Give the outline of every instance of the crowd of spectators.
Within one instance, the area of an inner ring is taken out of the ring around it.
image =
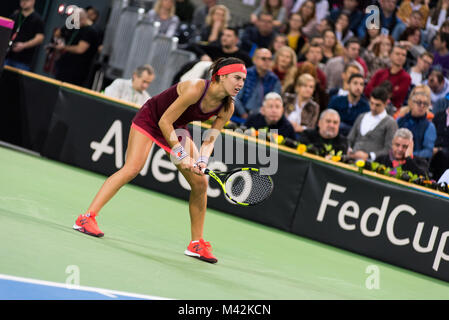
[[[248,127],[278,129],[288,138],[322,148],[326,143],[351,158],[377,161],[394,166],[403,165],[437,180],[449,166],[449,79],[449,0],[367,0],[262,0],[243,25],[231,26],[232,14],[225,1],[206,0],[200,5],[195,5],[189,0],[157,0],[146,14],[148,18],[161,24],[160,32],[168,36],[177,36],[181,25],[188,25],[192,33],[184,45],[185,49],[195,53],[197,59],[178,70],[173,83],[193,76],[208,77],[207,68],[216,58],[234,56],[240,58],[246,63],[248,72],[245,85],[235,98],[235,112],[232,122]],[[54,59],[51,69],[57,79],[81,85],[85,83],[95,54],[101,50],[101,33],[94,25],[99,13],[80,9],[81,29],[69,30],[63,27],[55,31],[51,44],[45,46]],[[35,0],[20,0],[21,9],[12,16],[16,23],[12,47],[5,63],[29,70],[32,57],[43,40],[43,22],[32,9]],[[138,68],[131,79],[120,79],[107,88],[106,95],[115,90],[125,92],[122,99],[134,99],[138,103],[149,97],[143,93],[154,78],[150,65]],[[378,12],[365,12],[367,5],[375,5]]]

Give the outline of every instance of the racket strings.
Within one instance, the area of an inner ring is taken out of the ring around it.
[[[271,194],[273,187],[273,183],[269,176],[260,175],[258,171],[243,171],[235,174],[228,179],[232,181],[231,185],[228,185],[231,195],[235,200],[242,203],[246,203],[252,205],[257,204],[261,202],[267,198]]]

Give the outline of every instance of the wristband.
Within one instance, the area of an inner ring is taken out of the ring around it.
[[[177,147],[172,149],[173,154],[176,158],[179,162],[180,161],[186,157],[188,156],[188,155],[182,145]]]
[[[196,162],[196,164],[199,164],[201,162],[207,165],[209,160],[209,157],[205,156],[200,156]]]

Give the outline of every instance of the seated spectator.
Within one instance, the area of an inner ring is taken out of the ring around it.
[[[324,65],[331,59],[335,57],[340,56],[343,54],[343,47],[338,41],[334,31],[330,29],[327,29],[322,32],[323,38],[323,57],[320,62],[320,63]]]
[[[329,60],[326,64],[323,70],[326,76],[327,82],[327,88],[330,89],[343,86],[343,82],[341,76],[347,64],[353,63],[359,66],[359,73],[364,74],[364,67],[356,60],[359,56],[360,48],[360,41],[356,38],[352,38],[345,43],[343,52],[342,56],[335,57]]]
[[[449,128],[448,115],[449,109],[445,109],[435,114],[435,116],[433,119],[433,124],[435,125],[437,137],[435,143],[433,151],[433,155],[430,164],[430,170],[433,174],[432,178],[437,181],[442,175],[449,167]]]
[[[387,103],[389,98],[388,91],[381,86],[375,88],[372,93],[369,101],[370,107],[370,111],[359,115],[354,124],[348,136],[348,140],[350,149],[348,153],[351,159],[375,160],[378,155],[388,153],[391,147],[394,134],[398,127],[397,123],[392,117],[387,114],[386,109]]]
[[[324,31],[329,30],[335,31],[335,26],[333,21],[328,17],[327,17],[323,19],[317,24],[317,25],[312,36],[312,37],[319,36],[323,36]]]
[[[30,0],[26,1],[20,1],[20,10],[16,11],[10,18],[14,21],[14,27],[11,34],[11,48],[6,56],[5,63],[7,65],[27,71],[31,71],[33,60],[36,52],[39,46],[44,40],[44,22],[38,13],[34,11],[35,0]]]
[[[286,35],[288,40],[288,46],[294,50],[297,55],[300,53],[304,46],[307,42],[307,38],[303,34],[301,30],[303,25],[303,21],[301,15],[298,13],[293,13],[289,18],[288,22],[282,30],[282,33]]]
[[[445,21],[447,20],[448,16],[449,4],[449,0],[438,0],[437,5],[430,10],[429,16],[427,20],[426,27],[425,29],[428,30],[428,39],[431,40],[440,30]]]
[[[449,79],[445,78],[442,71],[435,67],[430,73],[428,79],[423,82],[424,84],[429,86],[431,90],[431,105],[435,104],[440,99],[445,97],[449,92]]]
[[[416,28],[420,29],[422,32],[422,40],[421,44],[425,44],[427,41],[427,30],[424,29],[423,24],[425,25],[426,21],[423,17],[423,14],[418,10],[414,10],[409,16],[408,21],[405,23],[401,21],[399,22],[398,23],[393,31],[392,36],[396,41],[398,41],[401,35],[405,31],[407,27]]]
[[[430,97],[431,95],[431,90],[427,85],[422,84],[415,86],[412,90],[409,96],[414,96],[414,95],[419,93],[423,95],[424,96]],[[393,118],[397,119],[406,115],[406,114],[410,112],[410,109],[409,105],[407,105],[402,107],[394,113]],[[427,118],[431,121],[433,119],[434,115],[430,110],[427,114]],[[410,104],[410,97],[408,100],[408,104]]]
[[[423,91],[419,90],[410,94],[409,101],[410,112],[405,115],[405,116],[398,118],[397,123],[400,128],[407,128],[413,133],[414,149],[413,153],[415,157],[419,157],[427,159],[431,158],[433,154],[433,150],[436,138],[436,129],[434,124],[426,117],[431,103],[430,96]]]
[[[322,36],[321,35],[317,35],[310,38],[309,37],[306,43],[301,50],[301,51],[298,56],[298,63],[306,61],[306,57],[305,55],[311,46],[317,46],[322,48],[324,43],[324,40]]]
[[[284,114],[284,108],[282,98],[278,93],[274,92],[269,92],[265,97],[261,108],[259,113],[249,116],[244,125],[248,128],[253,128],[257,130],[263,128],[267,128],[270,130],[278,130],[278,134],[282,135],[285,138],[296,139],[295,133],[291,124],[286,118]]]
[[[247,68],[252,66],[253,64],[252,60],[246,52],[242,50],[238,47],[239,40],[238,33],[237,29],[228,27],[223,30],[220,38],[218,43],[207,44],[202,44],[196,45],[193,51],[200,57],[207,56],[205,60],[214,61],[221,57],[235,57],[240,59],[244,61]]]
[[[329,13],[329,2],[326,0],[316,0],[315,3],[315,15],[316,21],[321,21],[327,17]],[[296,0],[292,7],[290,11],[291,14],[294,13],[298,12],[303,4],[304,4],[305,0]],[[291,1],[289,0],[284,0],[284,5],[285,7],[285,3]]]
[[[255,24],[258,16],[260,12],[268,13],[274,17],[273,23],[274,27],[279,28],[282,24],[287,16],[286,13],[286,9],[283,5],[283,0],[263,0],[259,6],[250,16],[251,23]]]
[[[428,163],[423,159],[413,156],[413,135],[411,131],[405,128],[399,128],[394,135],[391,148],[387,154],[379,155],[376,159],[377,162],[393,169],[400,168],[404,171],[409,171],[418,175],[426,176],[428,169]]]
[[[117,79],[112,82],[109,86],[105,88],[105,95],[114,98],[119,99],[133,103],[138,105],[142,105],[151,97],[146,91],[149,86],[155,77],[153,68],[149,65],[144,65],[139,67],[133,72],[132,79]]]
[[[371,44],[373,41],[381,35],[381,30],[377,28],[371,28],[373,29],[368,29],[365,35],[361,40],[360,42],[361,46],[361,52],[365,51]]]
[[[314,129],[308,129],[303,131],[299,138],[299,142],[307,145],[311,144],[319,150],[320,154],[325,152],[325,145],[332,145],[333,149],[335,153],[342,152],[342,155],[346,154],[348,147],[348,143],[346,137],[345,137],[339,133],[340,118],[339,113],[332,109],[325,109],[321,114],[318,121],[318,127]]]
[[[434,55],[433,66],[440,66],[442,70],[445,77],[449,76],[449,33],[438,32],[436,36],[433,41],[433,46],[435,51],[433,53]]]
[[[252,24],[244,29],[243,36],[242,34],[240,48],[245,51],[249,53],[250,57],[253,57],[254,51],[258,48],[268,48],[272,42],[276,34],[273,23],[273,17],[272,15],[261,12],[258,17],[257,21],[254,25]]]
[[[378,87],[382,87],[387,91],[388,95],[388,100],[386,108],[387,114],[392,116],[395,120],[396,119],[394,116],[397,111],[396,107],[392,104],[391,100],[393,89],[393,87],[390,81],[386,80],[385,81],[381,83]]]
[[[249,113],[257,113],[261,105],[262,105],[265,94],[272,92],[281,93],[281,84],[279,78],[271,71],[272,57],[271,51],[265,48],[260,48],[255,51],[253,59],[254,66],[247,69],[247,76],[245,84],[242,90],[241,89],[235,98],[235,115],[244,119],[247,119]]]
[[[208,43],[212,43],[218,41],[221,36],[223,32],[228,26],[230,19],[230,14],[229,10],[226,6],[222,5],[215,5],[210,9],[206,18],[205,24],[199,31],[200,41]]]
[[[410,74],[411,78],[411,84],[415,86],[422,84],[423,82],[426,78],[429,70],[433,62],[433,54],[430,53],[426,51],[419,56],[415,65],[410,68],[408,72]]]
[[[390,58],[391,52],[394,45],[394,39],[390,36],[383,35],[379,35],[372,41],[362,55],[367,64],[369,72],[368,71],[367,79],[369,79],[373,76],[376,71],[380,69],[389,68],[391,63]]]
[[[367,99],[363,97],[364,81],[362,74],[352,74],[348,81],[348,95],[333,96],[330,101],[328,107],[330,109],[335,109],[339,114],[341,119],[339,132],[345,136],[347,136],[353,126],[355,121],[359,115],[369,111],[370,107]]]
[[[288,45],[288,40],[286,35],[281,33],[277,34],[276,34],[274,38],[269,47],[269,48],[273,55],[282,47]]]
[[[333,22],[336,23],[337,19],[341,12],[346,12],[349,16],[349,28],[355,35],[358,27],[363,17],[363,13],[358,9],[359,4],[359,0],[343,0],[343,4],[342,8],[333,8],[330,12],[330,17]]]
[[[65,41],[56,45],[55,48],[61,55],[59,59],[55,64],[55,76],[57,80],[66,82],[81,86],[87,86],[86,82],[88,78],[91,67],[99,45],[99,41],[97,33],[92,27],[90,22],[84,9],[76,8],[78,12],[73,14],[78,15],[80,20],[80,29],[69,29],[64,26],[61,30],[61,35]]]
[[[412,1],[408,0],[404,0],[400,5],[396,15],[401,21],[404,25],[409,25],[412,14],[415,11],[419,12],[422,15],[421,24],[418,26],[423,29],[425,28],[426,22],[429,15],[429,8],[425,0],[414,0]]]
[[[336,22],[335,23],[335,33],[338,41],[343,45],[345,44],[347,40],[354,36],[354,34],[350,29],[350,19],[349,14],[344,11],[342,11],[337,18]]]
[[[241,59],[245,64],[247,68],[251,67],[253,64],[252,60],[247,53],[242,50],[238,47],[239,39],[237,30],[233,28],[227,27],[223,32],[220,38],[220,43],[204,44],[192,44],[186,49],[193,52],[197,55],[198,59],[187,63],[181,67],[179,71],[175,75],[172,84],[179,82],[181,78],[193,69],[197,68],[199,69],[192,73],[192,79],[199,73],[201,78],[206,78],[208,74],[208,70],[212,62],[222,57],[235,57]]]
[[[303,74],[298,77],[295,87],[296,97],[293,105],[288,105],[286,110],[288,119],[292,125],[298,137],[300,133],[307,129],[314,129],[317,123],[320,107],[312,98],[316,84],[316,80],[309,74]]]
[[[411,76],[403,69],[406,59],[407,51],[405,47],[399,45],[395,45],[390,56],[391,63],[391,67],[378,70],[369,81],[365,89],[365,95],[369,97],[374,88],[384,81],[387,80],[391,82],[393,86],[393,90],[391,100],[396,109],[401,107],[407,95],[411,82]]]
[[[278,50],[274,56],[274,62],[272,70],[278,77],[281,82],[281,85],[283,85],[286,74],[296,66],[297,62],[297,58],[296,54],[293,49],[288,46],[284,46]]]
[[[399,44],[407,48],[407,60],[405,66],[406,69],[410,69],[410,65],[414,64],[419,56],[427,50],[421,45],[421,40],[422,36],[421,31],[418,27],[407,27],[401,35],[399,39]]]
[[[348,95],[349,85],[349,79],[352,74],[360,74],[360,69],[358,65],[356,64],[347,64],[344,68],[342,75],[341,73],[342,83],[343,83],[342,87],[336,87],[329,90],[329,98],[332,99],[332,97],[336,95],[340,96],[344,96]]]
[[[303,22],[302,32],[307,38],[311,37],[318,23],[316,17],[316,5],[314,1],[310,0],[305,0],[302,4],[297,12],[301,15]]]
[[[218,0],[202,0],[203,4],[196,7],[193,14],[192,23],[196,30],[198,30],[202,29],[206,22],[206,18],[209,12],[210,8],[218,4]]]
[[[175,0],[157,0],[152,9],[148,13],[148,19],[150,23],[158,21],[160,22],[159,33],[170,37],[174,36],[179,25],[180,21],[179,17],[175,15],[176,8],[175,7]]]
[[[322,59],[323,55],[323,50],[321,45],[316,44],[312,42],[308,45],[306,50],[304,54],[305,58],[305,61],[300,62],[299,61],[297,65],[299,69],[303,63],[308,62],[315,66],[317,72],[317,76],[319,80],[319,85],[323,91],[325,90],[327,85],[326,74],[320,69],[319,64]]]

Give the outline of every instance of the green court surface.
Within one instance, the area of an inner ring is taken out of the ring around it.
[[[212,245],[219,262],[213,265],[185,256],[183,253],[190,239],[188,202],[132,185],[125,185],[103,210],[97,221],[105,234],[105,238],[94,238],[73,230],[72,226],[78,214],[85,210],[106,177],[63,164],[0,147],[0,274],[64,283],[72,275],[65,270],[73,270],[74,265],[79,271],[80,285],[175,299],[417,299],[449,299],[449,284],[429,277],[242,219],[209,208],[206,220],[205,237]],[[378,287],[367,286],[374,275],[369,270],[378,270]]]

